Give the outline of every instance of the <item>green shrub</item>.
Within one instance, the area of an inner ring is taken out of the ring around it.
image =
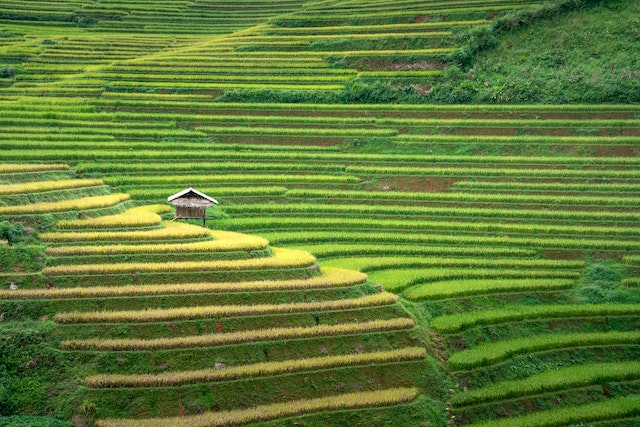
[[[10,246],[23,240],[24,236],[24,227],[19,223],[12,223],[8,221],[0,221],[0,240],[6,240]]]

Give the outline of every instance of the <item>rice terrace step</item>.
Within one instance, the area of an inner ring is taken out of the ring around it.
[[[638,426],[640,422],[640,83],[637,60],[639,5],[635,0],[409,0],[243,1],[5,0],[0,11],[0,427],[153,427],[166,426],[361,427]],[[201,210],[177,213],[171,195],[193,196],[184,206]]]

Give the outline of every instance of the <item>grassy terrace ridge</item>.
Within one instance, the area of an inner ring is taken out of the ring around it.
[[[253,292],[298,289],[308,289],[338,287],[344,287],[364,283],[368,277],[364,274],[355,271],[326,267],[322,271],[322,275],[306,279],[292,280],[260,280],[248,282],[216,283],[197,283],[175,284],[90,287],[86,288],[82,287],[50,290],[42,289],[10,291],[4,290],[0,291],[1,299],[15,299],[19,300],[108,297],[158,295],[236,292]]]
[[[300,415],[317,411],[330,410],[345,410],[362,407],[376,407],[397,404],[413,400],[417,395],[417,389],[408,389],[393,389],[346,394],[315,399],[303,400],[260,406],[244,410],[214,413],[208,413],[197,416],[165,419],[133,420],[101,420],[96,424],[100,427],[112,427],[129,426],[144,427],[167,426],[218,426],[235,425],[278,418]]]
[[[223,271],[238,270],[291,268],[308,267],[315,264],[315,257],[303,251],[278,248],[273,248],[273,257],[244,260],[215,261],[203,262],[173,262],[151,263],[125,263],[103,264],[90,264],[78,265],[70,264],[47,267],[43,270],[44,275],[51,276],[106,274],[131,273],[178,271],[182,272],[219,270]]]
[[[133,322],[137,323],[144,322],[151,322],[219,317],[244,316],[255,314],[285,313],[289,312],[333,310],[346,309],[379,305],[389,305],[397,302],[397,296],[389,293],[380,293],[359,298],[317,302],[282,304],[243,305],[208,306],[204,307],[183,307],[168,309],[160,309],[141,311],[77,312],[58,313],[53,319],[58,323],[105,323],[109,322],[120,323]]]
[[[640,90],[637,59],[639,6],[635,0],[330,0],[315,2],[244,0],[235,3],[209,0],[160,1],[6,0],[0,7],[0,419],[0,424],[45,426],[306,425],[319,427],[609,424],[615,427],[638,424],[640,299]],[[219,200],[203,227],[198,220],[174,221],[168,196],[191,186]]]

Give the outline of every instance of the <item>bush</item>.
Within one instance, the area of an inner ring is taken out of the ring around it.
[[[23,240],[24,236],[24,229],[21,223],[12,223],[8,221],[0,221],[0,240],[6,240],[11,246]]]

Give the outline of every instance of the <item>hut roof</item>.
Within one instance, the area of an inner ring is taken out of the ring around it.
[[[188,202],[193,203],[200,198],[200,204],[205,201],[207,201],[211,203],[218,204],[218,201],[215,199],[190,187],[186,189],[171,196],[166,199],[172,203],[178,199],[183,199]]]

